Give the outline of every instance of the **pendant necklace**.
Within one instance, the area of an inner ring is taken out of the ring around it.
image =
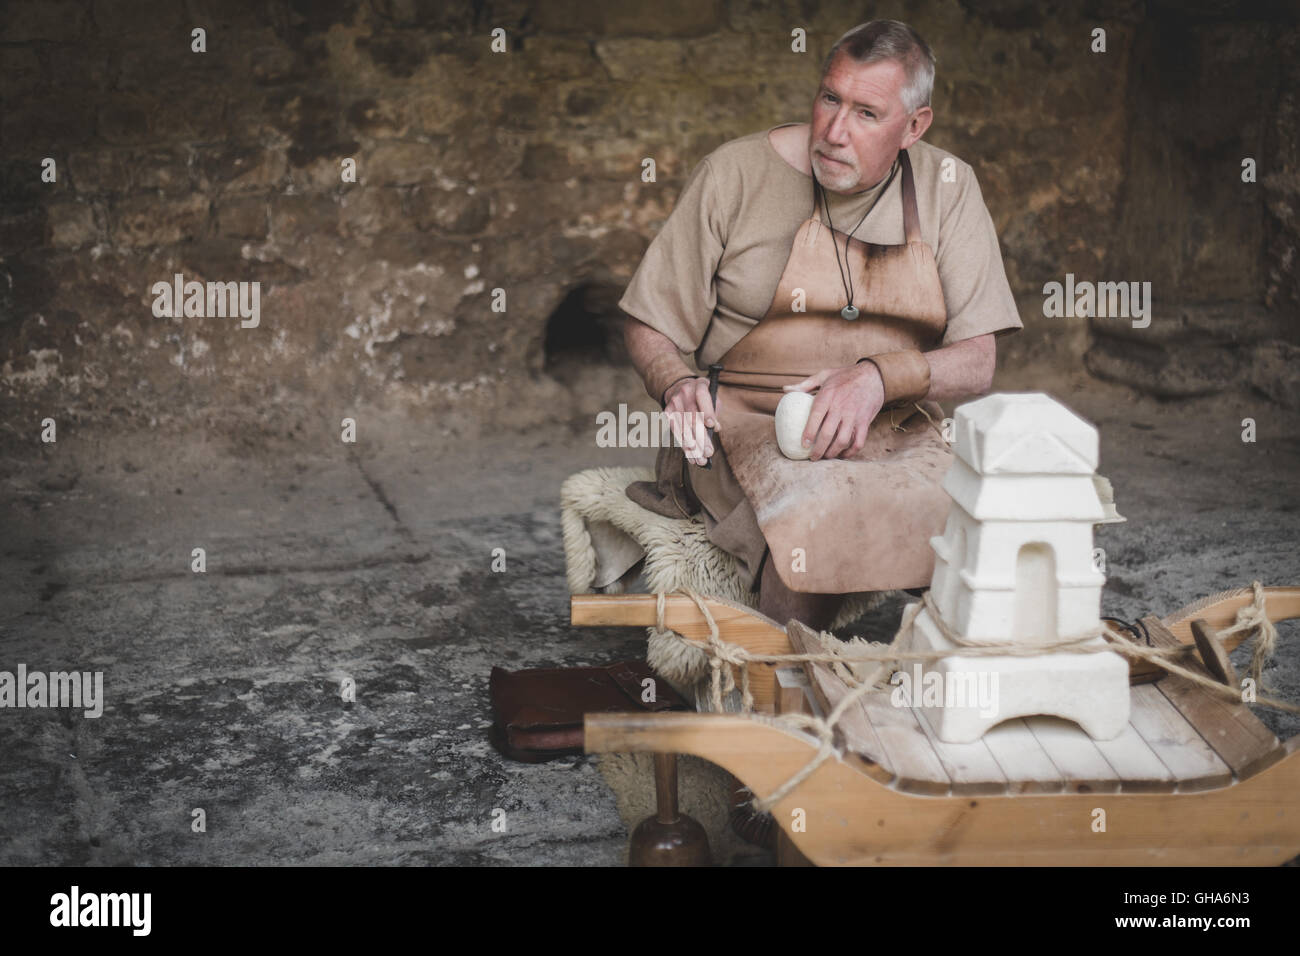
[[[844,266],[840,265],[839,251],[834,238],[834,227],[824,189],[814,175],[815,189],[822,189],[821,196],[831,230],[832,245],[848,302],[840,314],[845,320],[857,320],[860,311],[853,305],[853,296],[852,277],[848,259],[849,242],[852,236],[861,226],[876,204],[887,190],[898,168],[896,161],[884,186],[872,202],[857,225],[850,234],[846,235],[844,258]],[[846,282],[845,275],[847,270],[848,276]]]

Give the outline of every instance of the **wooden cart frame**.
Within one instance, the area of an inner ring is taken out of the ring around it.
[[[836,752],[772,809],[780,830],[779,861],[825,865],[1278,865],[1300,855],[1300,737],[1279,742],[1244,704],[1228,704],[1181,678],[1168,674],[1142,692],[1161,695],[1161,705],[1172,704],[1198,737],[1184,744],[1212,750],[1222,771],[1164,775],[1166,779],[1123,779],[1109,782],[1069,778],[1054,791],[1033,781],[990,788],[954,774],[945,783],[913,778],[861,753],[841,734]],[[751,662],[749,676],[756,714],[589,714],[585,722],[586,752],[690,753],[722,767],[759,795],[769,795],[807,764],[818,748],[813,736],[783,728],[770,715],[790,710],[804,693],[781,687],[774,665]],[[1156,645],[1187,645],[1186,665],[1198,669],[1192,623],[1205,634],[1228,627],[1254,594],[1245,587],[1199,601],[1164,618],[1143,618]],[[716,599],[705,599],[723,640],[756,653],[783,654],[801,649],[783,627],[749,608]],[[657,624],[655,595],[574,595],[571,600],[572,623],[585,626]],[[670,594],[665,601],[664,624],[686,638],[708,638],[709,624],[691,597]],[[1300,587],[1265,588],[1268,617],[1275,622],[1300,616]],[[828,711],[836,692],[822,667],[810,686]],[[1223,641],[1225,653],[1242,640],[1239,633]]]

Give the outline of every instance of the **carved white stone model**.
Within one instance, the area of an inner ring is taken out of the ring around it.
[[[1100,625],[1100,601],[1104,575],[1093,566],[1093,524],[1108,519],[1092,478],[1098,462],[1097,429],[1047,395],[1001,393],[960,406],[955,413],[955,459],[942,484],[953,500],[943,535],[930,539],[936,558],[930,594],[948,628],[971,643],[1051,643],[1087,633]],[[1093,739],[1114,739],[1129,720],[1129,667],[1122,655],[1109,651],[1098,653],[1054,653],[1035,656],[949,657],[925,666],[926,680],[941,687],[972,685],[981,676],[998,691],[995,707],[916,702],[941,740],[952,743],[977,741],[991,726],[1014,717],[1044,714],[1076,721]],[[956,648],[922,607],[913,628],[912,648],[952,650]],[[1094,646],[1105,646],[1104,638],[1096,637]]]

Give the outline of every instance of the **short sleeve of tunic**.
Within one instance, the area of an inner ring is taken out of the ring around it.
[[[699,347],[712,320],[717,302],[714,277],[726,243],[726,221],[722,211],[715,176],[706,157],[695,167],[666,222],[652,241],[618,304],[623,311],[664,334],[684,353],[694,353]]]
[[[994,224],[985,203],[973,169],[967,164],[962,164],[958,183],[941,187],[960,189],[957,200],[946,212],[940,225],[940,238],[936,259],[949,319],[941,342],[944,346],[984,334],[995,333],[1000,336],[1023,328],[1006,275]]]

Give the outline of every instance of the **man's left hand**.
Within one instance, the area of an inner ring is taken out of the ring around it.
[[[784,391],[817,391],[802,440],[804,447],[811,447],[811,461],[826,458],[851,458],[861,451],[865,444],[869,427],[884,404],[884,387],[878,369],[869,361],[852,366],[824,370],[792,386],[785,386]]]

